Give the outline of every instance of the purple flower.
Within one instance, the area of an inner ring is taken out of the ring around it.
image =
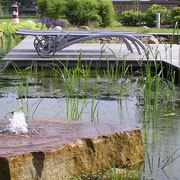
[[[43,23],[41,24],[46,25],[47,28],[59,26],[63,28],[67,27],[66,26],[66,22],[56,20],[52,20],[48,17],[42,17],[41,19],[37,19],[36,22],[39,23]]]

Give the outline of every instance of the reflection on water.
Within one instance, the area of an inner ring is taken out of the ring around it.
[[[180,155],[179,149],[170,159],[172,153],[180,147],[180,107],[174,105],[173,102],[165,102],[160,99],[158,102],[158,111],[156,115],[152,117],[152,111],[150,111],[144,119],[143,96],[143,92],[144,84],[138,82],[138,78],[134,77],[131,80],[130,78],[113,80],[108,78],[104,78],[100,77],[98,81],[94,103],[97,105],[93,120],[100,122],[123,124],[136,126],[140,126],[143,130],[143,135],[146,154],[146,158],[142,178],[147,179],[180,179],[180,158],[174,159]],[[0,79],[0,119],[8,118],[7,114],[23,106],[28,113],[29,119],[50,118],[67,118],[67,95],[65,92],[65,87],[62,79],[54,78],[51,76],[25,76],[23,82],[20,83],[19,78],[11,68],[5,72],[1,72]],[[82,81],[80,84],[81,93],[78,98],[79,110],[81,112],[85,97],[86,104],[80,117],[79,120],[84,121],[91,121],[91,112],[93,93],[95,78],[90,78],[86,81]],[[79,83],[75,81],[71,99],[76,99],[75,93],[77,94]],[[176,87],[174,98],[174,101],[180,99],[180,94],[179,87]],[[119,93],[123,83],[123,91],[121,101],[119,99]],[[167,163],[168,157],[170,162],[167,166],[162,169],[160,168]]]

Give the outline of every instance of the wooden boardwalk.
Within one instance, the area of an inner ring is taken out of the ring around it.
[[[139,61],[148,61],[146,56],[143,51],[141,56],[134,47],[134,53],[130,53],[125,45],[126,44],[75,44],[68,47],[62,50],[57,52],[52,58],[43,58],[39,57],[35,50],[33,46],[34,37],[28,36],[4,57],[4,61],[7,62],[11,61],[15,62],[18,66],[23,67],[30,65],[32,61],[36,61],[38,65],[49,63],[53,61],[56,62],[60,62],[65,64],[68,63],[73,65],[78,59],[80,52],[82,56],[81,58],[81,62],[96,63],[100,61],[106,64],[108,60],[111,64],[117,60],[121,61],[126,60],[127,63],[133,63],[133,65],[139,66]],[[175,68],[180,69],[180,46],[173,44],[171,49],[169,44],[165,44],[153,45],[151,44],[147,46],[149,53],[149,59],[152,63],[156,60],[158,62],[162,61],[166,63],[172,64]]]

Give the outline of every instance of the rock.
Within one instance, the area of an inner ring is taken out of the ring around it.
[[[153,36],[151,36],[148,40],[148,44],[159,44],[158,40],[156,40],[158,39]]]
[[[29,24],[32,23],[34,22],[31,20],[28,20],[25,22]]]
[[[163,37],[159,37],[159,40],[162,42],[167,42],[168,40],[168,38]]]
[[[90,28],[87,26],[80,26],[80,29],[83,30],[90,31]]]
[[[55,26],[54,29],[56,30],[60,30],[61,32],[62,28],[63,27],[58,26]]]
[[[36,128],[36,134],[16,135],[12,135],[0,134],[0,175],[1,179],[25,180],[32,179],[30,180],[43,179],[64,180],[90,173],[109,168],[113,161],[116,167],[126,167],[140,162],[144,160],[144,151],[142,138],[140,129],[136,127],[106,124],[76,122],[67,120],[55,119],[51,119],[47,120],[40,120],[28,121],[28,126],[31,128]],[[8,123],[8,121],[0,121],[0,130],[4,129]]]
[[[146,26],[142,26],[141,28],[145,30],[149,30],[150,29]]]

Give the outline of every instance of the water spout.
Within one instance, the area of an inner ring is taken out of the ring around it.
[[[13,118],[11,119],[10,117],[9,119],[11,123],[7,126],[8,131],[11,133],[19,134],[24,133],[28,133],[28,126],[25,120],[25,116],[23,112],[14,112]]]

